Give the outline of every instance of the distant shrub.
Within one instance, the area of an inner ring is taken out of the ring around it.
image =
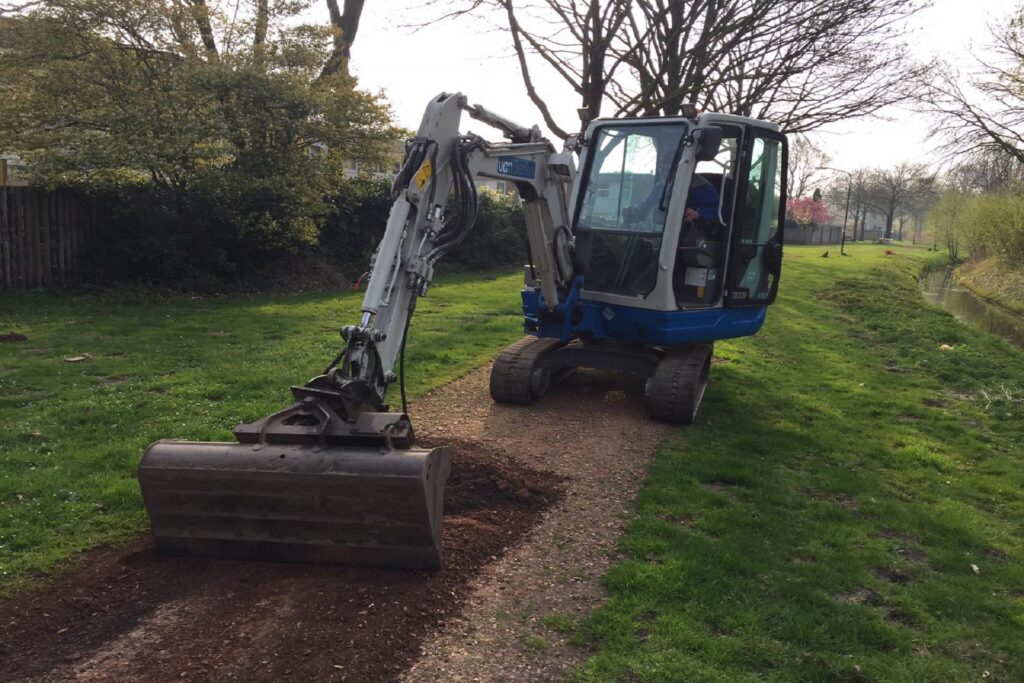
[[[480,201],[476,225],[464,241],[450,253],[440,267],[446,270],[479,270],[508,265],[521,265],[527,261],[526,244],[526,230],[520,202],[517,196],[498,193],[482,186],[479,193]]]
[[[370,259],[384,231],[392,203],[389,180],[363,177],[340,181],[327,197],[314,197],[316,206],[306,210],[310,220],[306,239],[285,241],[275,238],[272,230],[246,224],[244,218],[258,213],[251,207],[269,207],[290,197],[276,197],[272,187],[254,185],[249,192],[242,182],[230,196],[217,192],[171,193],[149,185],[94,192],[95,200],[110,207],[110,219],[100,237],[94,259],[96,277],[108,281],[132,281],[185,290],[234,290],[251,286],[316,286],[317,282],[303,276],[306,267],[319,274],[318,282],[334,282],[322,275],[329,269],[340,279],[353,282],[369,267]],[[519,199],[481,188],[478,221],[468,237],[439,263],[440,271],[475,270],[522,264],[526,259],[525,231]],[[260,215],[272,215],[269,208]]]
[[[962,249],[975,258],[994,256],[1007,264],[1018,265],[1024,264],[1024,185],[1017,184],[999,193],[979,194],[949,191],[942,196],[929,215],[929,222],[936,237],[947,246],[951,258],[956,260]]]

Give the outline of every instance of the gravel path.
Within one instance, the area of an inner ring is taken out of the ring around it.
[[[567,618],[576,623],[605,598],[600,580],[615,560],[615,544],[629,518],[632,503],[657,443],[666,435],[667,427],[649,420],[642,405],[642,380],[627,376],[581,371],[551,390],[539,404],[527,408],[493,405],[488,394],[489,368],[483,368],[417,402],[411,414],[422,439],[433,442],[476,441],[532,469],[548,471],[565,478],[562,501],[548,509],[524,541],[482,570],[472,581],[465,609],[422,645],[421,655],[403,679],[408,682],[457,681],[537,681],[562,680],[567,670],[586,655],[552,627]]]

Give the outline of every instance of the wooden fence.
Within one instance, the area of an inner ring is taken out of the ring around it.
[[[842,227],[830,225],[816,226],[813,230],[809,228],[801,228],[794,225],[790,226],[788,220],[784,235],[784,243],[792,245],[817,245],[840,244],[842,235]],[[851,239],[849,234],[847,240]]]
[[[31,187],[0,187],[0,289],[31,289],[57,287],[71,284],[79,280],[84,269],[86,248],[99,225],[101,211],[96,204],[73,192],[65,190],[50,192]]]

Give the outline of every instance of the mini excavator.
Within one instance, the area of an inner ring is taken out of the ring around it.
[[[281,411],[234,429],[235,443],[159,441],[148,447],[139,464],[139,481],[158,550],[171,554],[428,569],[442,566],[442,503],[451,461],[449,448],[416,448],[411,421],[405,411],[404,346],[418,298],[426,294],[438,261],[467,237],[477,216],[477,178],[503,180],[515,187],[522,201],[528,249],[522,300],[525,337],[498,354],[490,374],[490,393],[497,403],[530,404],[541,398],[551,384],[580,367],[621,371],[646,377],[645,400],[652,418],[688,425],[695,418],[708,380],[714,341],[756,334],[775,298],[781,274],[788,143],[776,125],[755,119],[689,110],[676,117],[584,120],[583,133],[570,136],[559,151],[535,127],[523,127],[456,94],[442,94],[429,102],[416,137],[407,142],[404,162],[392,185],[393,203],[383,236],[372,260],[359,323],[341,328],[344,347],[320,375],[291,389],[295,402]],[[463,113],[502,132],[500,143],[458,131]],[[393,383],[401,384],[403,412],[391,412],[384,395]]]

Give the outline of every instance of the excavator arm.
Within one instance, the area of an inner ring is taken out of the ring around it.
[[[400,377],[399,364],[418,296],[425,295],[433,277],[436,262],[467,237],[476,219],[478,198],[475,177],[505,180],[514,184],[522,198],[531,265],[550,309],[558,306],[559,292],[573,277],[567,196],[575,170],[571,151],[557,152],[536,127],[525,128],[479,106],[470,106],[463,94],[441,94],[429,103],[416,137],[408,142],[405,160],[391,188],[394,201],[384,234],[372,259],[370,279],[363,299],[361,323],[342,328],[346,349],[325,373],[309,384],[315,389],[338,392],[349,420],[367,408],[386,412],[385,396],[388,386]],[[502,131],[508,140],[495,144],[473,134],[464,135],[459,132],[462,113]]]
[[[443,493],[451,458],[448,448],[417,448],[409,417],[403,412],[390,412],[384,398],[389,386],[399,379],[404,345],[417,299],[427,293],[437,262],[467,236],[477,216],[476,176],[514,182],[523,200],[532,267],[551,309],[559,304],[560,290],[573,279],[567,196],[575,169],[570,151],[556,152],[536,128],[525,128],[478,106],[470,106],[462,94],[443,94],[429,103],[417,136],[408,143],[405,162],[393,185],[394,204],[373,261],[359,323],[342,327],[344,348],[322,373],[304,385],[291,387],[296,402],[275,414],[233,428],[237,443],[160,440],[145,450],[137,473],[158,550],[169,553],[252,559],[427,568],[440,567]],[[507,140],[499,144],[458,132],[463,112],[502,131]]]

